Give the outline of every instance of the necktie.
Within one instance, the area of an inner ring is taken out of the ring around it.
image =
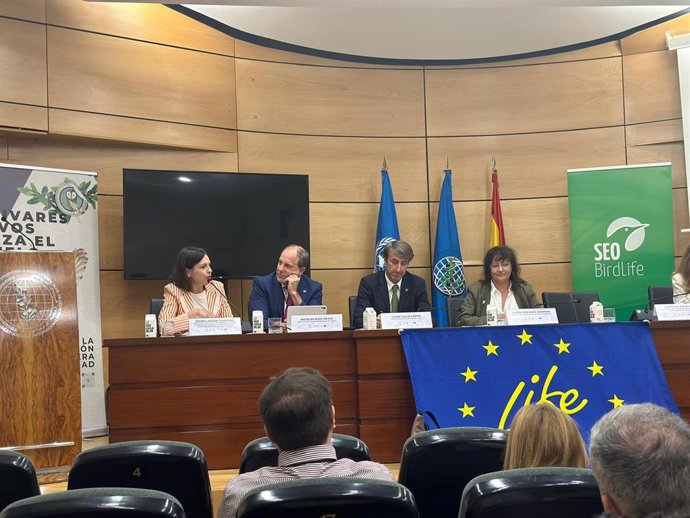
[[[398,304],[399,300],[398,295],[398,289],[399,289],[398,285],[393,285],[391,288],[391,312],[395,313],[396,312],[398,311]]]
[[[284,288],[285,296],[286,294],[285,303],[285,308],[283,318],[284,321],[288,320],[287,319],[287,315],[288,307],[293,305],[293,301],[286,288]]]

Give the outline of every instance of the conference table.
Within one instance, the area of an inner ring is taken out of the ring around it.
[[[289,367],[308,366],[317,368],[332,381],[337,432],[358,436],[370,447],[373,460],[385,463],[399,462],[403,444],[409,435],[415,412],[415,405],[408,371],[398,332],[394,330],[359,331],[152,338],[107,339],[103,342],[109,351],[109,385],[106,404],[111,443],[130,440],[175,440],[195,443],[205,452],[210,469],[238,468],[243,447],[253,439],[265,435],[258,410],[259,395],[272,376]],[[672,393],[684,419],[690,419],[690,321],[651,323],[652,336]]]

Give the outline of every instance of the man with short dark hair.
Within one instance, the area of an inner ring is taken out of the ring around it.
[[[337,459],[331,440],[335,424],[335,412],[332,402],[332,391],[330,382],[317,370],[309,367],[288,369],[276,377],[264,390],[259,399],[260,411],[267,436],[279,448],[278,467],[266,467],[240,475],[227,484],[219,509],[218,518],[235,518],[240,501],[250,490],[273,483],[305,478],[338,477],[355,477],[393,481],[392,474],[384,465],[369,461],[356,461],[349,459]]]
[[[267,275],[254,278],[253,284],[248,304],[250,317],[254,310],[262,310],[264,319],[264,329],[268,327],[268,318],[278,318],[285,319],[288,306],[313,305],[322,305],[322,285],[304,274],[309,265],[309,254],[302,246],[292,244],[288,246],[282,251],[277,263],[276,270]]]
[[[371,307],[378,313],[413,312],[427,310],[431,308],[429,303],[424,279],[408,272],[407,269],[414,256],[413,248],[406,241],[391,241],[383,248],[383,256],[386,270],[363,277],[360,282],[352,326],[356,328],[361,328],[363,324],[363,313],[366,308]]]
[[[590,447],[590,459],[593,472],[598,483],[604,508],[607,513],[628,518],[643,518],[658,517],[673,518],[690,517],[690,425],[681,418],[666,409],[650,403],[620,406],[605,415],[592,427]]]

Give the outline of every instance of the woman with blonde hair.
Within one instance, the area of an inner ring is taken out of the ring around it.
[[[551,403],[546,402],[522,407],[513,418],[508,437],[504,465],[504,469],[511,469],[533,467],[567,467],[586,468],[589,464],[584,442],[573,419]]]

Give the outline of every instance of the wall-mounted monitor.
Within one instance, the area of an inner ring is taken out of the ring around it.
[[[206,249],[211,259],[214,277],[233,278],[248,278],[274,271],[281,248],[292,243],[300,244],[309,250],[309,189],[308,175],[260,174],[124,169],[123,177],[124,279],[167,279],[171,272],[176,254],[183,246],[198,246]]]

